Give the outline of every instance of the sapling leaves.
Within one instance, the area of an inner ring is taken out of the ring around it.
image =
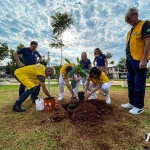
[[[71,62],[69,60],[65,58],[65,61],[69,63]]]
[[[76,86],[76,80],[74,78],[71,82],[71,86],[73,90]]]

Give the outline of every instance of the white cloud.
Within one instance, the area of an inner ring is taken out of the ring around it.
[[[38,50],[41,54],[46,56],[48,50],[50,50],[51,60],[51,64],[60,64],[60,50],[52,49],[49,48],[49,44],[51,41],[52,36],[51,17],[53,15],[58,11],[63,12],[61,13],[67,12],[68,14],[72,14],[74,24],[71,29],[67,30],[72,34],[72,39],[69,34],[65,36],[65,41],[68,46],[63,52],[63,61],[65,57],[74,62],[76,62],[76,57],[80,57],[81,53],[85,50],[93,63],[93,52],[96,47],[102,48],[103,53],[109,52],[114,54],[112,59],[117,63],[120,59],[125,57],[125,45],[126,33],[131,27],[124,22],[124,16],[127,10],[128,9],[133,6],[137,7],[139,10],[139,15],[141,19],[145,19],[150,20],[150,8],[149,6],[150,0],[145,1],[139,0],[135,1],[129,0],[107,0],[103,1],[97,0],[38,0],[12,0],[0,0],[0,39],[4,42],[8,43],[9,48],[14,49],[21,43],[28,47],[32,40],[35,40],[39,43]],[[2,62],[5,63],[9,60],[8,59]]]

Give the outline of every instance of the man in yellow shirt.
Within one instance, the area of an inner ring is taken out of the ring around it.
[[[93,95],[97,95],[95,93],[98,89],[102,88],[101,89],[106,95],[106,103],[109,104],[111,103],[110,96],[110,87],[111,85],[109,80],[105,73],[97,68],[98,67],[92,67],[90,71],[89,77],[88,78],[85,84],[85,88],[84,91],[86,99],[91,95],[94,97],[96,97]],[[88,89],[91,92],[87,92]],[[92,98],[95,99],[97,98]]]
[[[72,90],[71,85],[70,87],[69,81],[67,77],[67,73],[72,70],[72,67],[77,65],[73,63],[67,63],[69,64],[64,64],[60,70],[59,85],[59,96],[58,100],[63,100],[64,96],[64,81],[73,98],[77,98],[76,95],[78,91],[78,86],[79,88],[80,84],[81,77],[77,75],[74,75],[74,77],[77,83],[75,88]]]
[[[44,65],[40,64],[36,64],[36,65],[25,66],[25,67],[17,69],[15,72],[15,76],[17,80],[23,84],[27,89],[18,99],[15,103],[13,107],[13,110],[17,112],[24,112],[25,110],[25,109],[21,107],[22,103],[26,100],[27,97],[35,91],[37,86],[40,84],[42,88],[44,93],[49,97],[52,97],[46,88],[45,83],[45,77],[49,76],[55,73],[55,69],[52,67],[48,67],[47,69]]]

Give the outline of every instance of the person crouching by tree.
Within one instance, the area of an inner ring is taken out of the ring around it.
[[[48,67],[47,69],[44,65],[40,64],[35,64],[37,65],[32,65],[26,66],[22,68],[17,69],[15,72],[15,76],[17,80],[23,84],[27,89],[18,99],[13,106],[13,108],[12,109],[17,112],[23,112],[26,110],[20,106],[22,105],[22,104],[27,98],[30,94],[34,93],[38,85],[40,84],[42,88],[44,93],[45,93],[47,97],[52,97],[46,88],[45,83],[45,78],[53,74],[55,74],[55,69],[52,67]]]
[[[88,78],[85,84],[85,88],[84,92],[86,101],[91,94],[94,97],[92,94],[95,94],[95,90],[96,91],[101,88],[101,89],[106,95],[106,103],[109,104],[111,103],[110,96],[110,85],[111,87],[110,81],[104,72],[100,70],[96,67],[92,67],[90,71],[90,73]],[[86,91],[88,90],[89,92]]]
[[[72,63],[66,63],[68,64],[64,64],[60,70],[59,85],[59,96],[58,100],[63,100],[64,96],[64,81],[66,85],[71,94],[73,99],[78,99],[76,95],[77,95],[78,89],[80,85],[80,80],[82,79],[79,75],[75,74],[74,77],[74,78],[76,81],[77,82],[75,87],[76,88],[72,89],[69,83],[69,81],[67,75],[68,72],[71,71],[73,66],[76,66],[76,64]]]

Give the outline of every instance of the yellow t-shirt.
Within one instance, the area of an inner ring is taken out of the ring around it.
[[[90,75],[87,80],[92,81],[93,84],[103,83],[102,84],[107,82],[111,82],[110,81],[104,72],[102,70],[101,76],[100,74],[99,78],[90,77]]]
[[[27,89],[30,89],[34,87],[39,85],[40,82],[38,78],[36,77],[39,75],[46,77],[45,71],[46,67],[44,65],[40,64],[35,64],[37,65],[31,65],[20,68],[15,71],[15,74],[19,81],[27,87]]]
[[[64,64],[60,70],[60,74],[62,74],[62,78],[65,79],[67,78],[67,74],[66,69],[68,66],[76,66],[76,64],[72,63],[66,63],[68,64]]]

